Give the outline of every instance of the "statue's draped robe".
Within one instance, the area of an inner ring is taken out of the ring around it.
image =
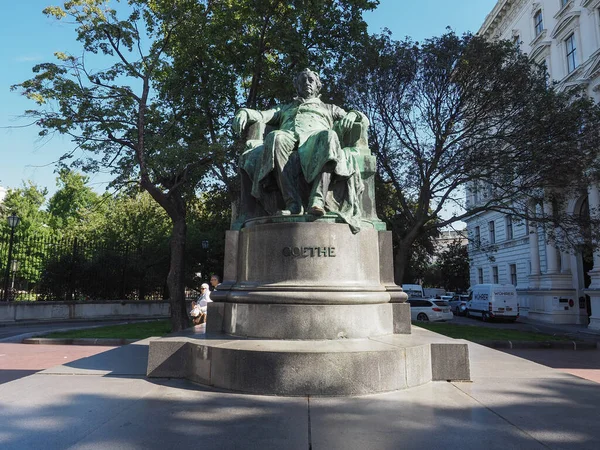
[[[297,97],[293,102],[265,111],[260,111],[244,108],[250,123],[260,122],[276,127],[279,133],[285,133],[295,140],[302,173],[306,181],[311,184],[320,176],[325,165],[330,162],[333,167],[331,188],[325,200],[326,209],[337,213],[351,228],[353,232],[359,232],[361,215],[360,198],[363,188],[359,167],[355,157],[356,150],[351,147],[341,148],[339,136],[333,131],[335,122],[346,116],[346,111],[334,105],[323,103],[318,97],[306,100]],[[247,149],[242,156],[240,163],[242,169],[246,171],[252,180],[252,195],[260,201],[264,193],[264,182],[275,168],[275,151],[276,139],[266,139],[264,143],[249,140]],[[360,121],[367,121],[366,115],[354,110]],[[322,133],[327,129],[331,133]]]

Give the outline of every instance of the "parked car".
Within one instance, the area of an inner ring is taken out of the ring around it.
[[[402,287],[403,291],[406,292],[409,298],[414,297],[419,298],[423,298],[424,294],[422,286],[417,284],[403,284]]]
[[[414,298],[407,301],[410,306],[411,316],[411,320],[422,321],[439,321],[452,320],[453,314],[450,309],[450,305],[447,301],[436,299],[418,299]]]
[[[516,290],[513,284],[479,284],[474,286],[470,290],[470,299],[467,303],[466,317],[480,317],[484,321],[498,318],[516,321],[519,316],[519,305]]]
[[[469,295],[455,295],[449,300],[448,300],[451,310],[455,315],[460,316],[465,315],[467,306],[466,306],[469,299]]]

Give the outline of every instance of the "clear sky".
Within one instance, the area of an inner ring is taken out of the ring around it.
[[[23,0],[19,1],[1,0],[2,4],[11,2],[0,28],[0,59],[4,62],[0,77],[0,186],[11,188],[19,187],[24,180],[30,180],[52,193],[55,189],[54,162],[64,153],[74,148],[68,139],[58,136],[41,142],[37,135],[39,130],[34,127],[26,127],[28,121],[22,117],[24,110],[37,107],[34,103],[21,97],[19,93],[10,91],[10,86],[31,78],[31,69],[35,64],[52,61],[54,52],[63,51],[80,54],[72,27],[45,17],[41,12],[45,6],[62,3],[57,0]],[[497,0],[422,0],[415,2],[408,0],[380,0],[380,5],[376,11],[365,15],[370,31],[376,33],[388,27],[397,40],[409,36],[418,41],[428,37],[442,34],[447,26],[459,33],[467,31],[476,32]],[[102,175],[91,175],[91,181],[96,191],[103,192],[108,178]]]

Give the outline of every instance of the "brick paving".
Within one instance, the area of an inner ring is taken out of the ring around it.
[[[98,354],[114,348],[111,346],[88,346],[66,345],[33,345],[14,343],[0,343],[0,384],[33,374],[42,370],[59,365],[64,364],[83,358]]]

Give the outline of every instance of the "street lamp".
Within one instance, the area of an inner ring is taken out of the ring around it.
[[[14,230],[19,225],[20,219],[17,215],[13,213],[7,218],[8,224],[11,230],[6,268],[4,290],[4,301],[8,301],[9,297],[8,294],[10,273],[12,257],[13,246],[14,236]]]
[[[207,240],[202,240],[201,244],[202,246],[202,248],[205,252],[205,260],[204,269],[208,274],[208,257],[209,241]]]
[[[19,269],[20,264],[18,260],[12,260],[11,263],[12,280],[11,283],[11,292],[14,292],[14,286],[16,273]]]

